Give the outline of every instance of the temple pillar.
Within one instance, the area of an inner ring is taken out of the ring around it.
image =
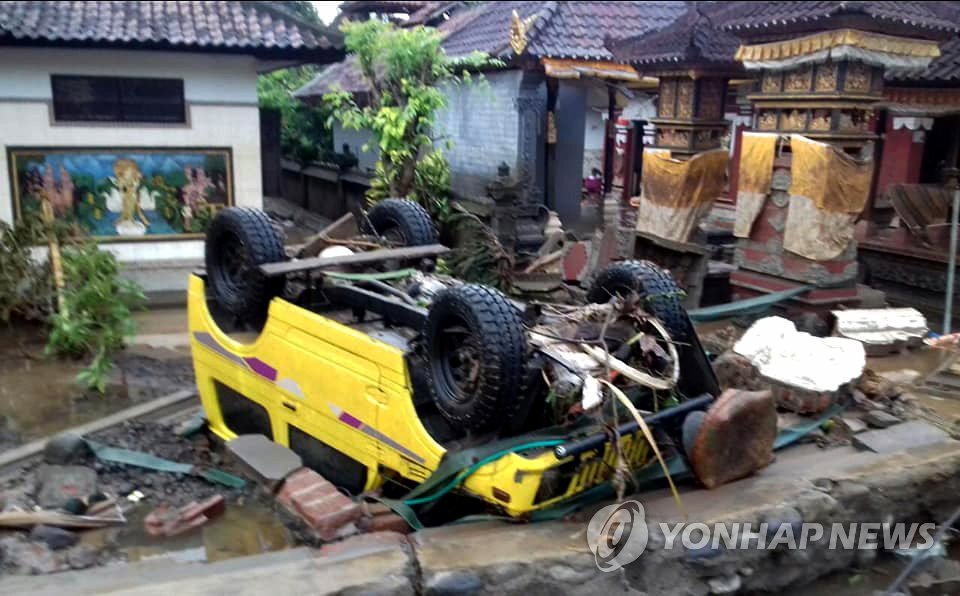
[[[519,121],[517,161],[515,171],[518,179],[525,187],[525,201],[532,204],[543,204],[545,191],[545,131],[547,94],[546,90],[545,77],[542,72],[524,70],[515,101]]]

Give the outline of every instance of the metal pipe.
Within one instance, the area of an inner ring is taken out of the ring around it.
[[[704,394],[698,397],[690,399],[668,409],[643,417],[644,421],[652,428],[666,421],[682,422],[682,416],[694,410],[706,410],[715,398],[709,394]],[[557,458],[562,459],[566,457],[575,456],[590,450],[597,449],[603,446],[610,439],[606,433],[597,433],[587,437],[572,441],[555,447],[554,452]],[[635,433],[639,430],[639,425],[635,420],[619,425],[618,434],[622,436]]]
[[[945,303],[944,307],[943,334],[949,334],[951,330],[956,266],[958,243],[958,216],[960,216],[960,185],[958,185],[958,172],[956,168],[951,168],[946,177],[950,182],[954,190],[953,195],[950,234],[950,250],[948,258],[948,269],[947,273]]]

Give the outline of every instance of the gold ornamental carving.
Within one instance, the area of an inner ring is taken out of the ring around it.
[[[804,111],[794,109],[789,114],[784,116],[781,127],[783,130],[794,131],[803,131],[806,127],[806,112]]]
[[[512,14],[510,34],[510,44],[515,54],[519,55],[524,51],[528,43],[528,33],[530,28],[537,18],[536,14],[530,16],[522,20],[517,11],[513,10]]]
[[[828,62],[817,66],[815,82],[815,91],[820,92],[831,92],[837,90],[837,75],[838,71],[837,64],[832,62]]]
[[[675,116],[675,110],[676,90],[677,84],[676,80],[667,80],[660,85],[659,116],[663,118],[671,118]]]
[[[779,93],[781,89],[782,74],[778,72],[768,72],[764,72],[762,79],[761,91],[764,93]]]
[[[814,111],[809,126],[809,130],[814,131],[829,131],[831,127],[831,111],[827,109],[819,109]]]
[[[868,92],[870,89],[871,75],[871,70],[869,66],[859,62],[848,62],[846,72],[844,84],[844,90],[850,92]]]
[[[777,127],[777,115],[775,111],[769,110],[761,113],[758,119],[758,128],[761,130],[775,130]]]
[[[786,92],[809,92],[812,85],[812,78],[813,72],[811,67],[808,66],[786,73],[784,86]]]
[[[682,80],[678,82],[677,93],[677,117],[683,119],[691,119],[693,116],[694,80]]]

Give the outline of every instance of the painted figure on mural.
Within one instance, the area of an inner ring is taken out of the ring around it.
[[[117,234],[123,236],[134,235],[144,235],[150,223],[143,209],[154,209],[154,203],[148,191],[141,187],[143,176],[135,162],[129,159],[118,159],[113,166],[114,175],[111,179],[115,187],[107,198],[107,206],[110,211],[121,214],[116,223]],[[141,193],[145,200],[141,203]]]

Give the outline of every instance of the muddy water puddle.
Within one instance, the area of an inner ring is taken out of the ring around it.
[[[265,505],[255,502],[240,504],[228,503],[225,513],[203,526],[172,537],[154,537],[145,532],[143,520],[153,507],[149,505],[141,505],[127,513],[127,524],[121,527],[92,530],[83,534],[81,544],[109,552],[119,560],[129,562],[147,561],[164,559],[184,563],[214,562],[232,558],[287,549],[294,545],[294,538],[275,512]]]
[[[76,375],[86,367],[86,360],[68,360],[45,357],[43,351],[44,345],[40,329],[36,327],[0,327],[0,451],[18,444],[53,434],[65,429],[89,422],[147,400],[193,386],[192,369],[188,353],[179,350],[138,346],[119,353],[105,394],[86,391],[76,382]]]

